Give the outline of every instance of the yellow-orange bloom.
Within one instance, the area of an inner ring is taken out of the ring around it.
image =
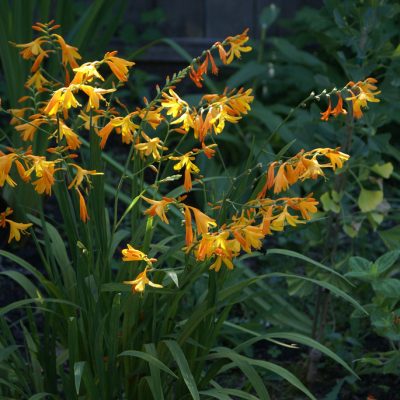
[[[183,168],[185,168],[184,177],[184,187],[187,191],[191,191],[192,187],[191,173],[196,173],[196,174],[200,172],[199,168],[192,162],[196,158],[191,155],[194,153],[189,152],[185,154],[185,155],[177,157],[170,157],[171,160],[179,160],[179,162],[173,166],[174,170],[179,170]]]
[[[87,62],[89,63],[85,63],[78,67],[73,69],[75,73],[75,75],[72,81],[71,80],[71,84],[82,84],[88,82],[92,82],[93,78],[97,78],[103,81],[105,80],[97,70],[96,66],[97,66],[98,62]]]
[[[367,102],[379,102],[380,100],[374,97],[381,93],[374,84],[377,83],[377,80],[373,78],[368,78],[363,81],[360,81],[356,83],[352,82],[349,82],[348,86],[350,86],[349,92],[353,95],[345,100],[352,100],[353,110],[353,114],[356,119],[361,118],[363,114],[361,109],[367,107]]]
[[[262,247],[262,241],[261,241],[264,237],[263,229],[259,226],[255,226],[251,225],[254,221],[247,219],[243,216],[239,218],[234,218],[233,222],[229,227],[232,233],[235,238],[240,244],[243,250],[250,254],[252,248],[259,249]]]
[[[75,150],[79,148],[81,144],[81,141],[79,140],[79,136],[68,127],[65,123],[61,121],[59,125],[58,135],[59,133],[58,139],[61,140],[65,137],[68,146],[71,150]]]
[[[141,197],[148,203],[152,205],[150,208],[145,211],[145,214],[149,215],[153,217],[156,215],[164,222],[169,225],[169,222],[166,216],[166,212],[168,209],[169,204],[175,202],[175,199],[166,197],[163,197],[162,200],[156,200],[150,199],[144,196]]]
[[[122,283],[131,285],[132,292],[134,293],[138,292],[140,293],[144,292],[146,284],[147,285],[148,285],[155,288],[160,288],[164,287],[160,284],[156,284],[149,280],[147,276],[147,272],[150,268],[146,266],[145,270],[138,275],[135,280],[129,281],[125,281]]]
[[[98,109],[100,105],[100,100],[105,101],[107,100],[103,97],[103,94],[114,92],[117,89],[109,89],[95,88],[91,86],[87,85],[80,85],[79,88],[81,90],[86,94],[87,94],[89,98],[88,103],[86,109],[87,112],[91,109]]]
[[[141,251],[134,248],[129,244],[127,244],[127,248],[122,250],[122,254],[123,256],[122,260],[125,262],[138,261],[144,261],[149,264],[150,264],[156,261],[156,259],[154,258],[149,259],[147,255]]]
[[[300,217],[291,215],[288,211],[288,206],[286,205],[285,204],[284,208],[280,214],[272,221],[270,226],[272,230],[278,231],[282,231],[284,229],[285,223],[286,223],[294,227],[298,224],[302,224],[306,222],[298,219]]]
[[[31,116],[28,118],[32,121],[26,123],[15,126],[15,129],[21,134],[23,142],[24,141],[33,141],[35,133],[40,126],[45,123],[48,123],[47,119],[43,118],[40,114],[36,114],[36,115]]]
[[[80,215],[80,219],[85,223],[87,222],[89,218],[88,214],[85,200],[79,189],[76,189],[79,197],[79,203]]]
[[[159,137],[151,138],[148,136],[143,132],[141,133],[146,142],[144,143],[140,143],[135,145],[135,148],[140,152],[142,156],[146,156],[147,157],[151,155],[153,156],[154,160],[160,160],[161,156],[159,152],[159,150],[163,151],[168,149],[167,147],[163,146],[163,142],[162,141]]]
[[[42,44],[47,42],[46,38],[40,37],[39,37],[37,38],[31,42],[24,44],[15,44],[16,47],[24,49],[23,50],[19,52],[23,58],[27,60],[28,59],[32,58],[41,54],[45,52],[41,46]]]
[[[75,168],[76,172],[75,176],[72,181],[68,187],[70,190],[73,186],[77,189],[80,187],[83,182],[84,178],[86,180],[89,185],[90,183],[89,175],[103,175],[103,173],[95,171],[96,170],[88,170],[84,169],[78,165],[76,164],[71,163],[70,165]]]
[[[18,156],[14,153],[4,154],[4,153],[0,151],[0,187],[4,186],[5,182],[12,187],[16,186],[16,183],[9,175],[11,169],[14,161],[17,157]]]
[[[41,74],[40,70],[37,70],[27,81],[25,85],[26,87],[30,87],[34,86],[37,91],[41,91],[45,85],[49,84],[50,82]]]
[[[129,70],[127,69],[131,67],[136,64],[135,63],[130,61],[125,60],[121,58],[114,56],[119,52],[115,51],[111,51],[113,52],[107,52],[104,57],[104,61],[107,63],[111,70],[118,79],[122,82],[126,82],[129,78],[127,77]]]
[[[12,115],[12,119],[10,121],[10,125],[17,125],[21,123],[21,119],[23,119],[26,111],[30,108],[26,107],[25,108],[15,109],[9,109],[8,112]]]
[[[310,212],[312,214],[313,214],[317,212],[318,210],[316,206],[320,203],[313,198],[311,197],[307,197],[305,198],[289,198],[287,199],[287,203],[292,209],[300,211],[303,219],[310,220],[311,218]]]
[[[19,241],[21,237],[21,234],[27,234],[26,230],[32,226],[32,223],[19,223],[6,218],[6,217],[10,215],[14,212],[11,208],[7,208],[5,212],[0,213],[0,227],[5,228],[7,222],[9,224],[10,232],[8,242],[9,243],[14,239],[17,241]]]
[[[77,68],[78,64],[76,60],[78,60],[82,58],[78,52],[78,48],[68,45],[65,41],[61,36],[57,34],[53,34],[54,38],[55,37],[59,44],[61,48],[62,54],[62,62],[65,67],[68,63],[72,68]]]
[[[115,129],[117,134],[121,134],[122,142],[128,144],[132,142],[136,131],[139,127],[139,125],[135,124],[131,119],[135,113],[131,113],[124,117],[116,117],[110,120],[108,124],[103,127],[98,133],[101,138],[100,147],[104,148],[109,136],[113,129]]]
[[[247,33],[249,29],[247,27],[242,33],[238,35],[233,37],[229,37],[225,40],[230,47],[225,56],[221,60],[226,64],[230,64],[234,58],[241,58],[241,52],[249,52],[253,49],[249,46],[243,46],[249,39]],[[223,59],[226,57],[226,60]]]
[[[54,92],[52,97],[43,111],[45,114],[52,115],[56,115],[60,107],[63,110],[67,110],[72,107],[76,108],[81,105],[74,96],[73,91],[78,89],[74,86],[70,86],[68,87],[60,88]]]

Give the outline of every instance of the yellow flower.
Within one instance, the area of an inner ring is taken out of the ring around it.
[[[61,88],[55,91],[52,97],[43,111],[45,114],[52,115],[56,115],[60,107],[63,110],[67,110],[72,107],[76,108],[81,105],[76,99],[73,94],[73,90],[77,90],[76,86],[72,85],[72,86]]]
[[[297,219],[299,218],[298,216],[294,216],[289,213],[287,209],[288,207],[286,204],[282,212],[272,221],[270,226],[272,230],[278,231],[282,231],[284,229],[285,223],[285,222],[290,225],[295,227],[298,224],[305,223],[304,221]]]
[[[22,118],[24,118],[25,112],[30,108],[26,107],[25,108],[17,109],[9,109],[8,112],[13,116],[11,120],[10,121],[10,125],[16,125],[20,124]]]
[[[163,143],[159,137],[151,138],[148,136],[143,132],[142,131],[142,135],[146,142],[147,143],[140,143],[135,145],[136,149],[141,152],[141,155],[143,155],[147,157],[151,154],[153,156],[154,160],[160,160],[161,156],[159,152],[159,150],[167,150],[168,148],[164,146],[163,147]]]
[[[25,85],[27,87],[35,86],[33,87],[35,87],[37,91],[41,91],[45,85],[49,84],[50,82],[41,74],[40,70],[37,70],[27,81]]]
[[[162,95],[164,99],[161,103],[162,107],[166,109],[167,109],[167,115],[171,115],[174,118],[181,115],[183,109],[189,109],[189,107],[188,103],[183,100],[175,93],[173,89],[169,89],[169,95],[163,91]]]
[[[16,47],[21,48],[24,50],[20,51],[21,56],[25,59],[29,59],[36,56],[41,55],[39,54],[46,52],[42,49],[41,45],[47,42],[46,38],[41,37],[37,38],[31,42],[24,44],[15,44]]]
[[[162,288],[163,286],[159,284],[156,284],[149,280],[147,276],[147,272],[150,268],[146,266],[145,270],[138,275],[135,280],[129,281],[125,281],[122,283],[131,285],[132,292],[134,293],[138,292],[140,293],[144,292],[146,284],[147,285],[148,285],[155,288]]]
[[[192,187],[191,173],[196,173],[196,174],[200,172],[199,168],[191,161],[195,160],[195,157],[193,157],[191,152],[189,152],[185,154],[185,155],[177,157],[170,157],[171,160],[179,160],[179,162],[173,166],[174,170],[179,170],[183,168],[185,168],[184,179],[184,187],[186,191],[191,191]]]
[[[150,199],[144,196],[141,197],[148,203],[153,205],[152,206],[144,212],[144,213],[153,217],[156,215],[164,222],[169,225],[169,222],[165,214],[168,209],[168,205],[171,203],[175,202],[175,199],[166,197],[163,197],[162,200],[156,200]]]
[[[125,262],[138,261],[144,261],[149,264],[151,264],[157,260],[154,258],[149,259],[147,255],[141,251],[134,248],[129,244],[127,244],[127,248],[122,250],[123,259],[121,259]]]
[[[61,121],[59,125],[59,131],[58,129],[59,136],[59,140],[62,140],[64,136],[65,137],[69,148],[72,150],[75,150],[79,148],[81,144],[81,141],[79,140],[79,136],[68,127],[65,123]]]
[[[40,126],[45,123],[48,123],[47,119],[43,118],[44,117],[39,114],[34,115],[29,117],[31,121],[26,123],[15,126],[15,129],[21,134],[23,142],[24,141],[33,141],[35,133]]]
[[[187,206],[186,207],[188,208],[193,212],[195,220],[197,231],[198,233],[203,235],[208,233],[210,227],[216,227],[217,225],[216,221],[212,218],[208,216],[195,207]]]
[[[96,170],[88,170],[84,169],[78,165],[73,163],[69,164],[76,169],[76,174],[74,178],[68,187],[70,190],[73,186],[77,189],[80,187],[83,182],[85,178],[90,185],[90,183],[89,175],[103,175],[103,173],[95,171]]]
[[[108,124],[101,129],[98,134],[102,139],[100,145],[101,148],[104,148],[109,136],[113,129],[115,129],[117,134],[121,134],[122,142],[128,144],[132,142],[136,131],[140,126],[131,121],[131,117],[136,113],[132,113],[124,117],[116,117],[110,120]]]
[[[304,172],[298,177],[302,180],[309,179],[307,178],[315,179],[319,176],[324,176],[324,173],[320,165],[317,160],[316,155],[314,155],[311,159],[305,158],[307,157],[302,157],[299,163],[302,167],[300,168],[304,168]]]
[[[80,85],[79,88],[81,90],[86,94],[87,94],[89,98],[88,103],[85,111],[89,111],[91,108],[98,109],[100,100],[105,101],[107,100],[102,96],[102,95],[106,93],[110,93],[115,91],[117,89],[107,89],[95,88],[91,86],[85,85]]]
[[[381,102],[375,96],[381,93],[373,83],[377,83],[377,80],[373,78],[368,78],[363,81],[360,81],[356,83],[350,82],[346,85],[350,86],[349,92],[353,95],[345,100],[351,100],[353,105],[353,114],[356,119],[361,118],[363,114],[361,108],[367,108],[367,102]]]
[[[262,241],[261,241],[264,237],[263,229],[259,226],[254,226],[250,224],[254,221],[246,219],[243,215],[239,218],[234,218],[234,221],[229,227],[232,233],[235,238],[240,244],[243,250],[250,254],[251,248],[260,249],[262,246]]]
[[[9,223],[10,227],[10,233],[8,241],[8,243],[12,242],[10,241],[15,238],[16,241],[19,241],[21,237],[21,233],[25,234],[28,232],[25,232],[28,228],[32,226],[32,223],[18,223],[11,220],[5,220]]]
[[[3,187],[6,181],[11,187],[17,186],[16,185],[16,183],[9,175],[12,165],[16,157],[18,156],[14,153],[4,154],[4,153],[0,151],[0,187]]]
[[[287,164],[283,163],[279,168],[274,181],[274,193],[278,193],[282,191],[286,191],[288,189],[289,185],[285,169]]]
[[[32,223],[19,223],[6,218],[6,217],[10,215],[14,212],[11,208],[7,208],[5,212],[0,213],[0,227],[5,227],[7,222],[8,223],[10,228],[10,232],[8,242],[9,243],[14,239],[17,241],[19,241],[21,237],[21,234],[27,234],[26,230],[32,226]]]
[[[311,197],[308,197],[306,198],[295,198],[287,199],[287,202],[290,207],[295,210],[300,210],[301,214],[304,219],[309,220],[311,219],[310,213],[316,213],[318,210],[316,206],[320,203]]]
[[[230,45],[230,49],[226,53],[226,61],[222,60],[224,63],[229,64],[233,61],[234,58],[241,58],[241,52],[248,52],[253,49],[249,46],[243,46],[249,39],[247,33],[249,29],[248,28],[243,31],[245,32],[233,37],[228,37],[225,41]]]
[[[238,255],[240,251],[240,246],[237,241],[228,239],[229,235],[229,231],[224,231],[217,234],[204,234],[201,239],[196,252],[196,260],[202,261],[216,256],[214,263],[210,267],[210,269],[214,269],[217,273],[220,269],[223,262],[228,269],[233,269],[232,258]]]
[[[139,109],[136,111],[138,116],[139,117],[144,121],[148,123],[154,130],[159,126],[164,119],[160,112],[161,112],[162,108],[160,107],[161,108],[153,109]]]
[[[334,150],[329,148],[322,148],[320,149],[315,149],[314,152],[317,152],[323,155],[329,159],[333,170],[337,168],[342,168],[344,162],[348,160],[350,156],[337,150],[340,148]]]
[[[112,52],[107,52],[104,57],[104,61],[107,63],[111,70],[114,74],[119,80],[119,81],[124,82],[128,80],[127,76],[129,71],[128,72],[128,68],[132,67],[136,63],[129,61],[125,60],[121,58],[114,56],[117,54],[117,50]]]
[[[72,68],[77,68],[79,64],[75,61],[81,59],[81,57],[79,53],[77,48],[72,46],[68,45],[65,41],[61,36],[57,34],[53,34],[54,38],[55,37],[59,44],[61,48],[62,54],[62,62],[65,67],[68,63]]]
[[[99,119],[103,117],[104,116],[100,114],[91,116],[82,111],[80,111],[80,113],[79,118],[83,120],[83,126],[86,130],[90,131],[90,123],[91,123],[93,128],[98,135],[98,127],[97,127]]]
[[[55,183],[54,173],[59,169],[55,169],[55,164],[60,160],[52,161],[47,161],[44,156],[27,155],[24,157],[34,163],[31,168],[25,172],[25,176],[29,177],[32,173],[34,171],[38,179],[32,182],[35,187],[35,190],[40,194],[45,193],[49,195],[51,194],[52,185]]]
[[[78,67],[73,69],[75,73],[75,75],[72,81],[71,80],[71,84],[82,84],[88,82],[92,82],[93,78],[97,78],[101,80],[102,81],[104,81],[104,79],[101,75],[97,70],[96,66],[99,62],[87,62],[89,63],[85,63]]]

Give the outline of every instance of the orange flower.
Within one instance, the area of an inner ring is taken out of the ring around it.
[[[146,266],[145,270],[138,275],[135,280],[129,281],[125,281],[122,283],[131,285],[132,292],[134,293],[138,292],[140,293],[144,292],[146,284],[147,285],[148,285],[155,288],[162,288],[163,286],[159,284],[156,284],[149,280],[147,276],[147,272],[150,268]]]
[[[302,218],[306,220],[310,220],[311,218],[310,213],[312,214],[317,212],[318,210],[316,206],[320,203],[310,196],[313,194],[310,194],[309,197],[303,198],[295,198],[287,199],[287,202],[290,207],[295,210],[299,210],[301,212]]]
[[[78,67],[73,69],[75,73],[75,75],[73,79],[70,84],[82,84],[88,82],[92,82],[93,78],[97,78],[103,81],[104,81],[104,79],[99,72],[98,72],[96,67],[99,62],[97,61],[95,62],[91,62],[85,63]]]
[[[217,146],[214,144],[206,146],[204,142],[202,142],[202,149],[207,158],[210,159],[215,156],[215,150],[211,147],[213,147]]]
[[[243,46],[249,39],[247,33],[249,29],[247,28],[242,33],[238,35],[233,37],[229,37],[225,40],[230,47],[226,54],[226,59],[225,63],[230,64],[234,58],[241,58],[241,52],[248,52],[253,49],[249,46]],[[225,61],[222,59],[223,63]]]
[[[79,140],[79,136],[68,127],[64,122],[60,121],[58,133],[59,135],[58,139],[61,140],[65,137],[69,148],[73,150],[75,150],[79,148],[81,144],[81,141]]]
[[[98,172],[94,170],[88,170],[84,169],[78,165],[76,164],[70,163],[72,164],[68,164],[76,169],[76,174],[74,178],[68,187],[70,190],[73,186],[77,189],[80,187],[84,180],[85,179],[90,186],[90,182],[89,175],[103,175],[103,173],[102,172]]]
[[[11,153],[7,154],[7,155],[0,151],[0,187],[4,186],[5,182],[12,187],[16,186],[16,183],[9,175],[12,165],[14,161],[17,156],[15,153]]]
[[[331,100],[329,96],[328,101],[328,107],[325,111],[320,113],[321,115],[321,120],[326,121],[328,121],[330,116],[332,112],[332,109]]]
[[[0,213],[0,227],[5,228],[7,222],[9,224],[10,232],[8,242],[9,243],[14,239],[17,241],[19,241],[21,237],[21,234],[27,234],[26,230],[32,226],[32,223],[19,223],[6,218],[6,217],[10,215],[14,212],[11,208],[7,208],[5,212]]]
[[[336,117],[341,114],[347,114],[347,112],[343,107],[343,99],[340,93],[341,92],[337,92],[338,100],[337,104],[331,113],[334,117]]]
[[[190,210],[185,204],[184,206],[184,210],[185,228],[185,242],[187,247],[189,247],[193,242],[194,238],[192,226],[192,220]]]
[[[41,74],[40,70],[38,70],[28,79],[25,85],[25,86],[29,88],[29,87],[33,86],[35,87],[37,91],[41,91],[46,84],[47,86],[50,82]]]
[[[175,202],[175,199],[166,197],[163,197],[162,200],[156,200],[150,199],[144,196],[141,197],[148,203],[153,205],[150,208],[145,211],[145,214],[149,215],[153,217],[156,215],[164,222],[169,225],[169,222],[165,214],[168,209],[169,204]]]
[[[78,188],[76,188],[79,198],[80,220],[81,219],[85,224],[89,219],[85,200]]]
[[[41,46],[42,44],[47,42],[46,38],[41,37],[37,38],[31,42],[24,44],[13,44],[17,47],[23,49],[20,53],[23,58],[27,60],[34,57],[39,55],[45,52]]]
[[[98,134],[102,139],[99,146],[103,149],[107,141],[109,136],[113,129],[115,129],[117,134],[121,134],[122,142],[128,144],[132,142],[136,131],[140,126],[131,121],[131,117],[136,113],[131,113],[124,117],[116,117],[110,120],[108,124],[103,127],[98,133]]]
[[[141,133],[146,142],[147,143],[140,143],[135,145],[135,147],[139,152],[140,150],[142,157],[143,155],[147,157],[151,154],[153,157],[155,161],[160,160],[161,156],[159,152],[159,149],[163,151],[168,149],[167,147],[163,146],[163,143],[160,138],[156,137],[155,138],[151,138],[148,136],[143,132]]]
[[[216,227],[217,225],[216,221],[212,218],[208,216],[195,207],[187,206],[193,213],[195,220],[197,231],[198,233],[203,235],[208,233],[210,227]]]
[[[30,108],[26,107],[25,108],[17,109],[9,109],[8,112],[13,116],[11,120],[10,121],[10,125],[17,125],[21,123],[21,119],[23,119],[26,111]]]
[[[218,72],[218,68],[217,67],[210,51],[207,51],[206,56],[204,60],[200,65],[196,72],[195,67],[191,66],[191,70],[189,76],[195,84],[197,87],[201,88],[202,86],[202,81],[204,80],[203,75],[207,74],[209,61],[211,65],[212,72],[215,76]]]
[[[48,57],[48,55],[49,51],[42,51],[38,56],[34,62],[31,68],[31,71],[32,73],[38,70],[44,58],[44,57]]]
[[[262,245],[262,240],[264,236],[262,227],[258,226],[253,226],[250,224],[254,221],[249,220],[242,216],[239,218],[234,218],[234,221],[229,227],[232,233],[235,238],[240,244],[243,250],[250,254],[252,248],[259,249]]]
[[[366,80],[355,83],[353,82],[349,82],[348,85],[352,88],[348,90],[353,95],[345,100],[351,100],[353,105],[353,114],[356,119],[361,118],[363,114],[361,109],[367,107],[367,102],[379,102],[380,100],[374,97],[382,92],[377,91],[377,86],[372,85],[378,81],[373,78],[367,78]]]
[[[153,264],[151,263],[158,261],[154,258],[149,259],[147,255],[141,251],[134,248],[129,244],[127,244],[127,248],[122,250],[122,254],[123,256],[122,260],[125,262],[138,261],[144,261],[149,264]]]
[[[86,107],[86,112],[87,112],[91,109],[98,109],[100,105],[100,100],[105,101],[107,100],[103,97],[103,94],[114,92],[117,89],[109,89],[95,88],[91,86],[87,85],[80,85],[79,88],[81,90],[89,97],[88,103]]]
[[[278,193],[282,191],[286,191],[289,187],[289,183],[287,178],[285,168],[287,163],[283,163],[279,168],[277,173],[275,179],[274,193]]]
[[[43,118],[43,116],[39,114],[34,115],[29,117],[31,121],[26,123],[15,126],[15,129],[21,134],[23,142],[24,141],[33,141],[35,133],[40,126],[45,123],[48,123],[47,119]]]
[[[55,91],[52,97],[43,111],[45,114],[52,115],[56,115],[60,107],[63,110],[67,110],[72,107],[76,108],[81,105],[74,96],[73,91],[78,89],[73,84],[72,86],[61,88]]]
[[[78,48],[68,45],[65,41],[61,36],[57,34],[53,34],[54,38],[55,37],[59,44],[61,48],[62,54],[62,62],[65,67],[68,63],[72,68],[77,68],[78,64],[76,60],[78,60],[82,58],[78,52]]]
[[[126,82],[128,79],[127,74],[128,76],[128,68],[132,67],[136,63],[129,61],[125,60],[121,58],[115,56],[118,52],[116,51],[112,51],[114,52],[107,52],[104,57],[104,60],[108,65],[116,77],[122,82]]]
[[[196,174],[200,172],[199,168],[193,163],[192,162],[196,158],[191,156],[192,154],[193,153],[189,152],[185,154],[185,155],[177,157],[170,157],[171,160],[178,160],[180,161],[176,164],[175,164],[173,168],[178,171],[179,170],[183,168],[185,168],[184,179],[184,187],[187,191],[191,191],[192,187],[191,173],[196,173]]]

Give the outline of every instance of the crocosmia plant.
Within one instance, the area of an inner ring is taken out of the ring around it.
[[[310,398],[315,398],[297,377],[278,365],[249,357],[251,341],[239,345],[222,340],[224,329],[235,329],[229,318],[231,308],[240,301],[247,287],[259,280],[269,278],[266,274],[247,279],[236,273],[239,268],[247,268],[244,259],[257,256],[271,236],[308,222],[318,210],[318,201],[312,194],[294,195],[290,188],[307,180],[326,179],[328,169],[340,173],[350,157],[338,148],[305,149],[291,156],[283,154],[268,164],[257,162],[245,153],[235,175],[226,168],[223,136],[226,129],[234,128],[250,112],[255,95],[251,88],[227,88],[219,93],[202,94],[197,104],[186,101],[179,84],[188,77],[197,88],[210,87],[206,84],[219,70],[252,50],[247,31],[217,43],[194,59],[187,67],[167,78],[162,86],[157,86],[154,97],[137,104],[128,96],[127,86],[135,73],[135,62],[123,58],[114,50],[100,56],[98,60],[84,62],[84,55],[57,33],[59,26],[52,22],[34,24],[37,37],[30,43],[13,45],[31,68],[25,84],[26,95],[20,99],[21,108],[6,109],[3,98],[3,119],[8,114],[14,131],[0,149],[0,187],[8,192],[10,206],[0,210],[0,229],[7,231],[9,247],[0,254],[20,267],[5,274],[23,287],[27,297],[2,309],[0,348],[0,394],[2,398],[137,399],[240,398],[268,399],[268,384],[259,375],[267,370],[285,379]],[[318,100],[327,101],[328,107],[320,119],[341,118],[344,113],[360,119],[369,102],[379,102],[375,78],[350,83],[339,89],[328,89],[319,94],[312,93],[303,103]],[[241,371],[246,380],[232,388],[222,378],[232,369]],[[33,262],[14,255],[14,250],[33,245],[37,251]],[[334,353],[309,338],[306,344],[317,346],[330,357]],[[217,176],[208,173],[219,167]],[[346,369],[351,368],[334,355]]]

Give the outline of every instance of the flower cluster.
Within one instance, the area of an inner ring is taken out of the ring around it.
[[[245,203],[234,207],[235,212],[228,212],[229,218],[220,223],[207,212],[186,201],[186,195],[177,198],[163,196],[159,191],[162,180],[172,182],[183,177],[183,189],[179,188],[180,193],[193,190],[193,178],[202,179],[198,161],[203,155],[210,159],[215,155],[216,140],[229,124],[236,124],[249,113],[254,97],[251,89],[226,89],[221,93],[204,94],[197,105],[190,104],[180,96],[177,85],[187,76],[200,88],[210,68],[212,74],[217,74],[216,51],[222,64],[229,64],[249,51],[247,30],[215,44],[178,73],[167,79],[162,89],[157,86],[157,93],[153,100],[144,99],[144,105],[130,110],[116,98],[117,91],[129,79],[129,71],[135,62],[118,57],[116,51],[108,52],[99,60],[79,64],[81,57],[77,48],[67,44],[61,36],[54,32],[59,26],[52,21],[46,24],[38,23],[33,27],[40,35],[30,43],[16,45],[24,59],[32,61],[31,73],[25,84],[31,95],[19,99],[25,106],[7,111],[12,117],[10,122],[24,142],[35,142],[39,138],[48,144],[47,155],[33,153],[30,143],[22,149],[7,148],[6,152],[0,151],[0,186],[15,187],[19,181],[32,184],[36,193],[51,195],[54,185],[65,180],[67,189],[73,191],[81,222],[89,222],[89,213],[85,199],[93,182],[99,182],[94,176],[103,174],[102,168],[88,168],[77,160],[85,143],[84,135],[89,135],[90,151],[102,152],[112,134],[120,135],[122,143],[130,146],[126,167],[121,178],[121,186],[131,162],[139,168],[135,172],[138,177],[148,168],[157,173],[150,197],[143,196],[146,190],[143,184],[134,196],[150,206],[143,213],[149,218],[155,218],[166,224],[170,223],[168,212],[172,207],[182,215],[185,240],[185,252],[199,262],[209,263],[210,268],[218,272],[223,265],[232,270],[234,259],[244,252],[248,253],[261,248],[266,236],[306,222],[317,212],[318,201],[310,194],[304,197],[275,197],[297,182],[324,176],[324,170],[341,168],[350,157],[338,149],[322,148],[301,152],[287,160],[271,162],[252,189],[253,193]],[[328,96],[329,106],[320,119],[325,120],[348,112],[344,107],[344,100],[352,103],[352,114],[359,119],[368,102],[376,102],[377,89],[373,77],[356,83],[350,81],[343,89],[321,94]],[[131,286],[133,292],[143,292],[148,284],[159,289],[163,285],[151,282],[147,275],[154,270],[153,265],[157,260],[128,244],[122,251],[122,262],[134,262],[145,268],[133,280],[123,281]],[[10,227],[10,242],[14,237],[17,241],[32,224],[15,223],[8,218],[12,211],[8,209],[0,215],[0,228]],[[57,80],[47,73],[45,68],[48,58],[60,51],[63,75],[61,80]],[[173,147],[174,134],[183,141],[187,138],[195,139],[198,147]],[[161,174],[170,167],[180,174],[161,179]],[[223,199],[214,208],[228,207],[228,199]],[[115,219],[118,214],[118,195],[115,197]],[[333,108],[331,101],[331,95],[336,95],[337,101]],[[343,92],[350,93],[350,97],[344,97]],[[121,219],[129,213],[130,207]]]
[[[351,81],[342,89],[338,91],[334,90],[331,94],[335,93],[337,97],[337,102],[334,108],[332,107],[331,96],[330,94],[325,94],[328,98],[328,108],[323,112],[321,112],[321,120],[328,121],[330,116],[334,116],[335,118],[342,114],[347,114],[347,110],[343,106],[343,101],[342,92],[348,92],[351,96],[344,99],[347,101],[352,103],[352,114],[356,119],[360,119],[363,115],[362,108],[367,108],[367,102],[380,102],[375,96],[381,93],[374,84],[377,83],[377,79],[369,77],[362,81],[355,83]]]

